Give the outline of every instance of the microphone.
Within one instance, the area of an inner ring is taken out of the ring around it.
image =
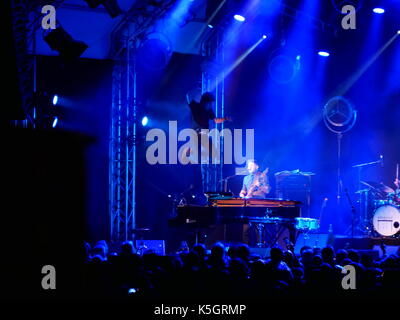
[[[380,155],[380,159],[381,167],[384,167],[384,156],[382,155]]]

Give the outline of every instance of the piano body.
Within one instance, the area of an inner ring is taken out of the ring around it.
[[[301,203],[297,201],[278,199],[253,199],[231,198],[217,198],[209,200],[209,206],[202,206],[186,205],[177,207],[177,216],[169,221],[169,226],[186,226],[197,231],[215,228],[217,226],[224,226],[226,236],[226,228],[233,228],[233,225],[258,225],[256,226],[271,224],[291,229],[294,224],[295,218],[301,216]],[[227,240],[225,236],[220,236],[218,241]],[[294,234],[289,237],[294,239]],[[243,227],[236,228],[237,231]]]

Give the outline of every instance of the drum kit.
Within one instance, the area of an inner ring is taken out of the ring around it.
[[[356,191],[360,194],[367,194],[367,196],[361,199],[367,209],[365,211],[366,213],[364,223],[365,221],[365,230],[370,233],[372,232],[376,233],[375,235],[386,237],[400,237],[400,194],[382,183],[378,183],[370,181],[360,181],[363,185],[368,187],[368,189]]]

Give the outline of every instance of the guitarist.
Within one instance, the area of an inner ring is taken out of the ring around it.
[[[242,198],[265,198],[270,191],[270,187],[267,174],[268,168],[263,172],[259,172],[259,166],[256,160],[252,159],[247,161],[247,169],[250,173],[244,177],[243,182],[243,186],[241,191],[239,195]]]

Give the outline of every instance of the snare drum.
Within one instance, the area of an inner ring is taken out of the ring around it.
[[[391,205],[384,205],[376,210],[373,217],[373,224],[374,230],[378,233],[383,236],[392,236],[397,234],[400,230],[400,211],[398,207]]]
[[[295,226],[296,230],[303,231],[315,231],[319,229],[319,222],[317,219],[307,218],[296,217],[295,220]]]

